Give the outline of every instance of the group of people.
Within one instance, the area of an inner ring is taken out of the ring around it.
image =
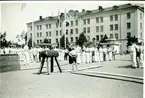
[[[74,70],[74,65],[76,68],[76,70],[78,70],[77,68],[77,64],[82,64],[86,63],[87,64],[95,62],[111,61],[116,59],[115,58],[116,51],[114,47],[109,45],[103,46],[102,45],[98,46],[94,46],[90,45],[91,46],[85,46],[81,47],[77,45],[78,46],[74,45],[76,46],[71,46],[68,48],[69,64],[73,65],[72,66],[72,70]]]
[[[143,67],[144,55],[144,50],[143,43],[142,42],[138,43],[139,42],[136,42],[132,43],[132,44],[129,48],[130,56],[131,54],[132,67],[137,68]]]
[[[94,46],[93,45],[85,46],[80,47],[79,45],[70,45],[67,49],[61,48],[55,48],[57,47],[51,48],[54,50],[59,52],[59,55],[58,60],[61,61],[67,60],[72,66],[72,70],[74,70],[74,64],[76,67],[76,71],[77,69],[77,64],[87,64],[91,63],[96,62],[110,61],[115,60],[115,55],[117,50],[113,47],[115,46],[108,45],[104,45]],[[22,60],[24,63],[24,65],[28,65],[32,62],[36,62],[36,63],[41,61],[40,52],[44,50],[51,50],[47,47],[42,47],[44,48],[38,47],[32,47],[30,50],[26,44],[23,48],[8,48],[0,49],[0,54],[18,54],[21,63]],[[143,56],[144,51],[142,43],[132,43],[132,44],[129,49],[131,55],[131,59],[133,67],[138,68],[143,66],[143,62],[144,54]]]

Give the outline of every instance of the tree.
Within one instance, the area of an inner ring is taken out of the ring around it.
[[[127,47],[132,45],[132,43],[137,42],[138,42],[138,40],[135,36],[133,37],[127,37]]]
[[[32,46],[32,38],[31,36],[28,42],[28,47],[31,48]]]
[[[27,32],[26,32],[24,37],[25,41],[26,44],[27,41]]]
[[[82,47],[85,41],[86,43],[87,41],[87,39],[84,33],[81,33],[79,36],[78,42],[77,40],[78,45]]]
[[[43,43],[49,43],[49,41],[46,37],[43,41]]]
[[[65,35],[63,35],[60,39],[60,47],[65,47],[65,44],[66,42],[66,46],[67,48],[69,43],[68,38],[65,43]]]
[[[105,40],[109,38],[107,36],[106,33],[103,39],[102,38],[100,42],[104,43],[108,41]]]

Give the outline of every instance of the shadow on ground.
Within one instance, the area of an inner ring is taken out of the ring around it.
[[[116,68],[127,68],[134,69],[136,68],[131,65],[126,65],[128,66],[119,66]]]

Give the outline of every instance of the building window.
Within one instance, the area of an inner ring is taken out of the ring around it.
[[[96,35],[96,40],[99,41],[99,35]]]
[[[40,32],[40,37],[42,37],[42,32]]]
[[[32,31],[32,26],[30,26],[30,31]]]
[[[86,25],[86,19],[83,19],[83,24]]]
[[[84,33],[86,33],[86,28],[83,28]]]
[[[142,19],[142,13],[140,13],[140,19]]]
[[[58,31],[56,31],[56,36],[58,36]]]
[[[127,19],[130,19],[131,17],[131,13],[127,13]]]
[[[75,31],[77,35],[78,33],[78,29],[76,27]]]
[[[87,23],[90,24],[90,19],[87,19]]]
[[[142,33],[140,33],[140,37],[142,40],[143,36]]]
[[[90,36],[87,36],[88,41],[90,41]]]
[[[39,40],[37,40],[37,44],[39,44]]]
[[[116,32],[115,36],[115,39],[118,39],[118,34]]]
[[[140,29],[142,29],[142,23],[140,23]]]
[[[49,36],[51,36],[51,31],[49,31]]]
[[[110,31],[113,31],[113,25],[110,25]]]
[[[115,17],[115,21],[118,21],[118,15],[116,13]]]
[[[60,31],[60,35],[62,35],[61,29]]]
[[[87,27],[87,32],[90,33],[90,27]]]
[[[43,40],[40,40],[40,44],[42,41]]]
[[[113,21],[113,15],[110,16],[110,21]]]
[[[73,29],[71,29],[70,33],[73,34]]]
[[[66,41],[68,42],[68,37],[66,37]]]
[[[40,25],[40,30],[42,30],[42,25]]]
[[[30,35],[32,38],[32,33]]]
[[[73,42],[73,37],[71,37],[71,42]]]
[[[100,17],[100,22],[103,23],[103,17]]]
[[[46,36],[48,36],[48,32],[46,32]]]
[[[58,39],[56,37],[56,43],[58,43]]]
[[[48,24],[46,24],[46,29],[48,29]]]
[[[39,26],[37,24],[37,30],[39,30]]]
[[[51,39],[49,39],[49,43],[51,43]]]
[[[127,38],[131,37],[131,33],[129,32],[127,32]]]
[[[115,30],[118,30],[118,24],[115,24]]]
[[[100,32],[103,32],[103,28],[104,30],[103,26],[100,26]]]
[[[103,39],[103,35],[99,35],[101,36],[101,41]]]
[[[51,24],[49,24],[49,29],[51,29]]]
[[[60,21],[60,26],[61,28],[62,24]]]
[[[99,32],[99,26],[96,26],[96,32]]]
[[[76,26],[78,26],[78,20],[76,20]]]
[[[73,26],[73,21],[71,21],[71,26]]]
[[[110,34],[110,39],[113,39],[113,34]]]
[[[66,35],[68,35],[68,28],[66,31]]]
[[[96,23],[99,23],[99,17],[96,17]]]
[[[39,37],[39,33],[37,33],[37,37]]]
[[[78,41],[78,37],[76,37],[76,43]]]
[[[127,29],[130,29],[131,27],[131,23],[127,23]]]

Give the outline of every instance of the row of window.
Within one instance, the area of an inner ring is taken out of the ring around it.
[[[70,42],[75,42],[73,41],[77,42],[78,38],[79,37],[72,38],[74,37],[70,37]],[[56,43],[59,43],[59,39],[57,37],[56,39]],[[66,37],[66,40],[68,40],[68,37]]]
[[[73,29],[70,29],[70,34],[73,34]],[[76,34],[78,34],[78,28],[75,29]],[[69,31],[68,33],[68,29],[66,29],[66,35],[68,35]]]
[[[118,34],[117,33],[115,34],[110,34],[110,39],[114,39],[112,38],[118,39]],[[104,35],[96,35],[96,40],[98,41],[103,39],[104,37]]]
[[[90,19],[83,19],[83,24],[86,25],[86,24],[90,24]]]
[[[42,37],[42,32],[38,33],[37,32],[37,37]]]
[[[110,15],[110,21],[118,21],[118,14],[114,15]],[[100,23],[98,22],[103,23],[104,19],[103,21],[103,17],[96,17],[96,23]],[[84,25],[89,24],[90,24],[90,19],[83,19],[83,23]],[[51,29],[51,24],[46,24],[46,29]],[[37,30],[42,30],[42,25],[37,25]],[[127,19],[131,19],[131,13],[127,13]],[[74,26],[74,21],[70,21],[71,26]],[[78,26],[78,20],[75,20],[75,25]],[[140,19],[142,19],[142,13],[140,13]],[[32,30],[32,26],[30,26],[30,30]],[[61,28],[61,24],[60,22],[60,26]],[[58,27],[57,23],[56,26],[57,27]]]
[[[37,44],[42,43],[42,40],[37,40]],[[51,39],[48,39],[50,43],[51,43]]]
[[[90,33],[90,27],[86,27],[88,28],[83,28],[83,32],[86,33]]]

